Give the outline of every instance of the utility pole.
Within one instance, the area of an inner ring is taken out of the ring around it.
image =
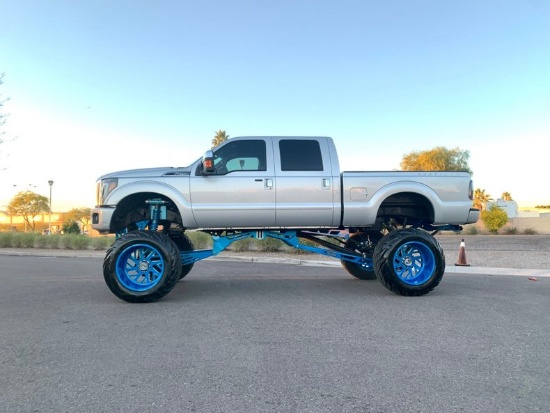
[[[54,182],[53,180],[49,180],[48,183],[50,187],[49,206],[49,220],[48,235],[51,235],[51,224],[52,206],[52,187]]]

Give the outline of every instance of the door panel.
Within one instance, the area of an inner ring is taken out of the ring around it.
[[[255,140],[237,140],[228,141],[214,151],[214,163],[218,174],[205,176],[197,174],[191,178],[190,183],[191,202],[194,216],[199,226],[203,228],[218,228],[237,227],[242,228],[275,226],[275,199],[273,161],[273,154],[271,143],[261,139]],[[263,155],[256,154],[261,148]]]
[[[339,188],[339,181],[335,183],[331,173],[331,167],[328,147],[324,139],[290,138],[276,138],[273,143],[274,147],[276,171],[276,225],[281,226],[293,226],[297,227],[316,226],[334,226],[334,191]]]

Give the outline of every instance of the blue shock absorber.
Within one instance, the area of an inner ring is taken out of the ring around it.
[[[166,210],[167,210],[166,206],[168,202],[161,199],[152,199],[145,202],[150,205],[150,211],[151,219],[149,225],[149,229],[153,231],[157,230],[159,225],[159,221],[163,219],[165,220],[167,215]]]

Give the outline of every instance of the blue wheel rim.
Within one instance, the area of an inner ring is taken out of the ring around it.
[[[393,262],[393,267],[396,274],[400,280],[406,284],[416,286],[426,283],[432,276],[435,270],[435,256],[432,250],[425,244],[421,242],[414,242],[408,242],[400,246],[398,250],[394,253]]]
[[[127,289],[136,292],[143,292],[149,290],[157,285],[161,280],[165,270],[165,261],[160,251],[148,244],[135,244],[124,249],[118,257],[116,263],[116,276],[121,285]]]

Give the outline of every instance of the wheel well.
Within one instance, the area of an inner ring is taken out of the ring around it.
[[[110,232],[116,232],[124,228],[130,227],[134,223],[143,220],[151,218],[150,207],[146,202],[147,200],[160,199],[167,202],[167,221],[182,224],[181,216],[179,210],[169,197],[153,192],[145,192],[130,195],[122,199],[117,205],[111,223]]]
[[[416,223],[434,223],[434,209],[432,203],[424,196],[416,193],[404,192],[391,195],[382,202],[377,214],[377,218],[382,218],[383,220],[392,219],[396,220],[400,224],[404,225],[407,223],[411,224]]]

